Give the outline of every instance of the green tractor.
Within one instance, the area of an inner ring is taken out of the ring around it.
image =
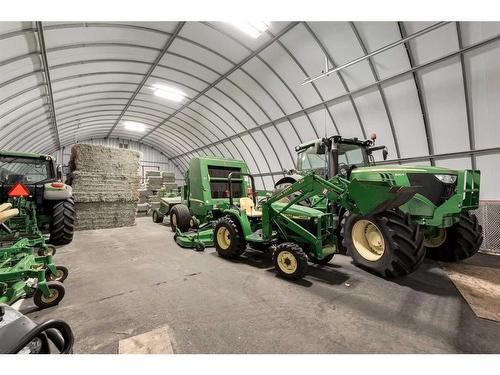
[[[235,171],[228,173],[222,190],[227,189],[227,197],[218,203],[218,220],[214,215],[204,228],[189,232],[182,232],[177,227],[175,239],[181,246],[188,247],[208,246],[214,244],[218,255],[224,258],[236,258],[246,251],[247,245],[258,250],[273,249],[273,262],[278,274],[287,279],[299,279],[307,273],[308,261],[318,264],[326,264],[339,249],[338,237],[333,230],[338,217],[335,213],[300,204],[308,201],[313,197],[320,197],[359,215],[375,215],[379,213],[387,212],[407,202],[415,193],[414,188],[397,186],[388,181],[351,182],[338,175],[328,180],[312,173],[305,176],[277,194],[258,200],[253,175]],[[411,265],[403,265],[408,273],[416,269],[424,257],[414,254],[420,261]],[[421,253],[422,243],[407,250]],[[407,245],[396,238],[398,249]],[[395,271],[392,275],[387,272],[384,276],[399,276]]]
[[[384,160],[388,157],[385,146],[374,146],[375,135],[371,140],[346,139],[339,136],[329,138],[314,140],[295,147],[298,154],[297,169],[276,182],[274,194],[286,189],[307,174],[312,173],[329,178],[339,175],[349,181],[365,182],[386,181],[396,186],[415,188],[416,193],[411,199],[390,211],[367,215],[360,214],[318,196],[312,197],[304,204],[321,210],[334,212],[340,218],[335,224],[334,229],[338,236],[343,238],[342,244],[357,265],[373,270],[380,274],[407,274],[406,270],[396,264],[417,264],[426,252],[428,258],[450,262],[463,260],[475,254],[479,249],[483,239],[482,230],[476,217],[470,211],[478,208],[479,200],[480,172],[471,170],[455,170],[431,166],[375,165],[373,151],[382,151]],[[423,251],[415,251],[422,241]],[[406,245],[399,246],[396,239]]]
[[[61,182],[61,167],[56,167],[54,159],[49,155],[16,152],[0,151],[0,202],[7,202],[20,211],[19,215],[5,223],[13,233],[23,237],[39,236],[38,231],[50,234],[49,242],[54,245],[61,245],[70,243],[73,239],[75,212],[71,187]],[[38,228],[30,228],[30,225],[35,222]],[[0,237],[1,241],[5,235],[10,236],[5,232]]]
[[[176,236],[177,241],[184,247],[194,247],[201,251],[205,246],[213,246],[212,233],[203,230],[211,227],[215,220],[223,216],[223,210],[229,202],[229,182],[228,177],[231,172],[248,173],[248,167],[244,161],[214,157],[203,156],[191,159],[188,170],[185,175],[185,184],[181,189],[181,197],[161,197],[160,208],[157,213],[153,212],[153,221],[162,223],[164,216],[169,215],[171,228],[174,232],[183,233],[191,229],[196,229],[196,240],[191,236]],[[246,196],[249,186],[246,180],[240,178],[238,186],[234,186],[233,195],[237,198]]]

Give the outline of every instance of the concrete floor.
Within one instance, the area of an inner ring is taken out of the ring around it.
[[[273,271],[269,257],[257,252],[248,253],[240,261],[229,261],[219,258],[213,248],[201,253],[178,247],[169,228],[164,225],[154,224],[149,217],[138,218],[136,227],[77,232],[73,244],[60,248],[55,258],[57,263],[68,266],[71,273],[65,283],[67,289],[66,296],[59,306],[39,311],[27,299],[20,308],[33,319],[62,318],[72,325],[76,338],[75,353],[117,353],[119,340],[168,325],[173,348],[176,353],[500,353],[500,323],[476,317],[449,279],[435,262],[426,262],[420,270],[409,277],[394,282],[381,279],[354,267],[347,256],[336,256],[329,265],[322,268],[310,266],[307,278],[295,283],[278,278]],[[500,269],[499,257],[478,254],[470,260],[471,264],[492,264]]]

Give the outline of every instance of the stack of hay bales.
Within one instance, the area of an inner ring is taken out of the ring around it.
[[[161,189],[162,185],[162,179],[161,172],[159,171],[146,171],[146,186],[147,190],[153,191],[157,191]]]
[[[162,172],[162,180],[163,186],[167,192],[176,192],[177,190],[177,185],[175,182],[175,174],[171,172]]]
[[[75,228],[79,230],[120,227],[134,225],[137,204],[139,197],[139,180],[138,171],[140,154],[134,151],[111,148],[96,145],[78,144],[72,147],[69,165],[71,171],[66,182],[72,186],[75,200],[76,217]]]

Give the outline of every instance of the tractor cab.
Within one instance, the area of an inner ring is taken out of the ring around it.
[[[10,203],[21,212],[19,217],[10,220],[7,225],[21,232],[30,232],[23,223],[29,223],[29,226],[37,225],[41,231],[50,233],[50,241],[54,244],[66,244],[72,241],[74,226],[74,204],[71,187],[61,182],[62,172],[60,167],[56,166],[54,158],[50,155],[9,151],[0,150],[0,203]],[[19,199],[20,195],[24,199]]]
[[[339,136],[314,140],[300,145],[295,148],[297,155],[297,169],[300,174],[305,174],[311,172],[324,177],[329,178],[339,174],[345,178],[349,176],[351,171],[355,168],[375,165],[375,160],[373,155],[373,151],[382,150],[384,161],[387,157],[387,151],[385,146],[374,146],[376,135],[372,133],[371,140],[360,140],[356,138],[343,138]]]

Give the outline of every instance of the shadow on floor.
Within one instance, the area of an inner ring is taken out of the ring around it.
[[[322,266],[309,263],[308,271],[305,278],[297,280],[286,280],[300,286],[311,287],[314,283],[309,279],[313,279],[330,285],[340,285],[347,281],[350,277],[349,275],[339,270],[342,266],[331,263]],[[223,259],[226,261],[234,263],[244,264],[255,268],[264,269],[269,272],[276,273],[273,266],[272,255],[270,252],[262,252],[250,249],[248,249],[243,255],[235,259]],[[218,256],[216,252],[210,254],[216,256]],[[275,277],[280,277],[277,273]]]

